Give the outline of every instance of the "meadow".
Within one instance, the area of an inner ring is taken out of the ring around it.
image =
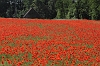
[[[0,18],[0,66],[100,66],[100,21],[90,20],[56,20],[30,19],[25,19],[7,18]]]

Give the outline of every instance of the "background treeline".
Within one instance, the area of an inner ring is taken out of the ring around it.
[[[89,19],[96,20],[100,20],[100,0],[0,0],[0,17],[17,17],[19,18],[23,16],[31,7],[35,9],[42,17],[47,18],[54,19],[52,18],[59,19]],[[14,2],[16,1],[17,3]]]

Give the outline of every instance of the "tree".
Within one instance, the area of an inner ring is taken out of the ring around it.
[[[58,19],[62,19],[65,18],[65,13],[64,8],[64,4],[63,0],[57,0],[56,4],[57,16]]]
[[[9,6],[10,6],[8,1],[10,0],[0,0],[0,16],[2,17],[6,17],[6,12]]]
[[[32,5],[35,10],[39,13],[42,18],[51,19],[55,18],[56,17],[56,13],[54,3],[57,1],[55,0],[48,0],[50,1],[44,0],[34,0]]]
[[[14,2],[15,0],[4,0],[0,0],[0,16],[3,17],[15,17],[15,16],[19,18],[23,16],[30,8],[34,8],[42,17],[42,18],[51,19],[55,18],[62,19],[74,19],[72,18],[81,19],[87,19],[100,20],[100,0],[16,0],[18,2],[16,3]],[[15,7],[16,5],[16,9]]]
[[[88,0],[77,0],[76,5],[75,3],[76,11],[76,16],[75,14],[76,18],[81,19],[89,19],[88,11],[89,13],[88,7],[89,9],[88,4]]]
[[[100,20],[100,0],[93,0],[89,2],[90,4],[90,11],[89,9],[90,13],[91,19]]]

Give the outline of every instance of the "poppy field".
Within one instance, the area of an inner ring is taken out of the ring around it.
[[[100,21],[88,20],[54,20],[30,19],[25,19],[7,18],[0,18],[0,66],[100,66]]]

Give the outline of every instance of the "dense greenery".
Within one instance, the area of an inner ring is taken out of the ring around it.
[[[0,0],[0,16],[3,17],[22,17],[31,7],[35,9],[42,17],[48,19],[48,18],[51,19],[55,18],[58,19],[87,19],[100,20],[100,0],[22,0],[22,2],[19,0]],[[16,1],[17,3],[14,2]],[[15,7],[16,5],[16,9]]]

